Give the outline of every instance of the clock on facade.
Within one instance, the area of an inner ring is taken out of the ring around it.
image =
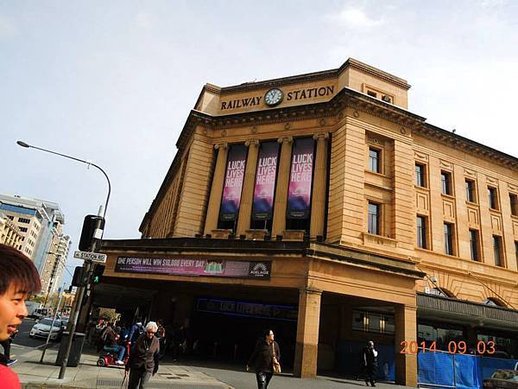
[[[272,88],[266,92],[264,99],[265,103],[269,106],[274,106],[280,103],[283,99],[284,94],[283,93],[280,89],[276,88]]]

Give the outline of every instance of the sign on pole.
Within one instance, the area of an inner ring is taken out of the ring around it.
[[[75,251],[74,254],[74,258],[85,260],[89,260],[93,262],[104,263],[106,262],[107,256],[106,254],[91,252],[79,251]]]

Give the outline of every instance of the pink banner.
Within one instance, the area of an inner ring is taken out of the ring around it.
[[[125,257],[117,257],[115,268],[115,272],[154,274],[180,275],[189,276],[207,276],[224,277],[247,278],[270,278],[271,268],[271,261],[235,261],[219,259],[212,259],[168,258]]]
[[[244,177],[246,163],[247,149],[245,145],[231,145],[229,151],[224,186],[220,211],[220,220],[227,221],[236,219],[239,211],[240,202]]]
[[[288,194],[287,218],[292,219],[305,219],[309,217],[310,211],[312,184],[314,147],[314,140],[311,138],[301,138],[294,141],[292,156]]]
[[[252,216],[254,220],[269,220],[272,216],[276,177],[277,173],[278,156],[279,146],[279,142],[267,142],[261,144],[258,159],[254,192],[253,207]]]

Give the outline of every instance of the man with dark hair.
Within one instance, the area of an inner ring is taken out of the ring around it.
[[[32,261],[19,251],[6,245],[0,244],[0,341],[6,341],[16,330],[28,313],[25,302],[32,292],[38,292],[41,287],[40,279],[37,270]],[[7,358],[0,354],[0,387],[3,389],[17,389],[21,388],[18,376],[12,370],[7,367]]]
[[[280,361],[280,348],[276,341],[275,343],[273,331],[269,329],[264,332],[264,337],[259,339],[249,360],[246,367],[248,372],[252,367],[256,374],[256,378],[258,389],[267,389],[269,383],[273,375],[274,369],[273,365],[274,363],[274,357],[278,361]]]

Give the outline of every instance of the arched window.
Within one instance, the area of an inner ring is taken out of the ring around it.
[[[437,287],[430,290],[429,294],[435,295],[443,297],[456,298],[456,297],[452,292],[447,289],[440,287],[442,288],[437,288]]]
[[[507,307],[507,304],[500,299],[496,297],[488,297],[483,303],[483,304],[491,306],[503,307]]]

